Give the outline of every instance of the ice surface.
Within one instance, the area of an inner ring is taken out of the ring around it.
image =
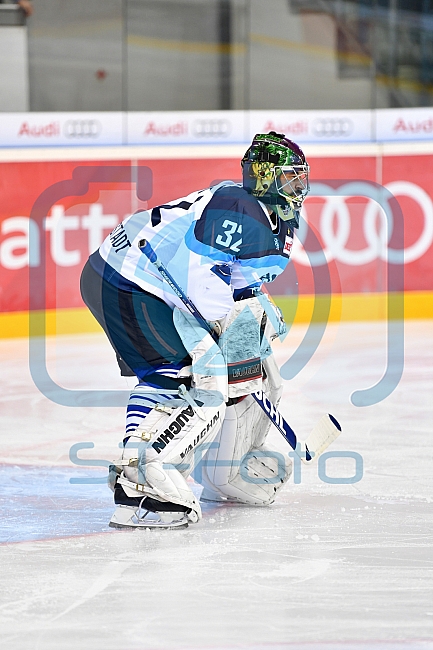
[[[1,527],[0,624],[2,647],[20,650],[132,649],[301,650],[422,650],[433,649],[433,452],[433,322],[412,321],[406,324],[404,374],[397,388],[388,398],[370,407],[358,408],[349,403],[351,392],[377,384],[387,365],[385,323],[330,324],[315,355],[296,378],[285,382],[281,411],[301,438],[305,438],[324,412],[333,413],[343,425],[343,433],[331,449],[361,455],[363,477],[355,483],[326,483],[316,466],[299,468],[274,505],[266,508],[205,504],[203,521],[183,531],[120,531],[107,528],[113,508],[111,494],[104,484],[104,463],[116,457],[124,420],[123,408],[69,407],[53,403],[36,389],[29,374],[27,341],[1,341],[0,442]],[[50,338],[47,347],[47,367],[52,379],[67,389],[128,389],[127,380],[118,377],[111,349],[101,335]],[[350,480],[356,471],[354,458],[328,459],[325,469],[329,477]],[[299,325],[275,351],[280,366],[284,364],[302,340],[306,329]],[[100,466],[78,466],[69,459],[74,444],[88,442],[95,447],[82,447],[75,456]],[[275,431],[271,438],[283,453],[288,453],[283,439]]]

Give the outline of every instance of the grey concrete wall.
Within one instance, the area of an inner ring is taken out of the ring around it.
[[[349,66],[343,73],[337,50],[337,22],[330,14],[298,11],[290,0],[144,0],[34,0],[34,14],[28,22],[30,86],[30,109],[34,111],[115,110],[199,110],[228,108],[241,109],[347,109],[383,107],[389,104],[389,90],[374,81],[368,67],[359,76],[348,74]],[[225,42],[221,29],[221,17],[228,2],[230,6],[229,43]],[[400,91],[401,105],[417,105],[418,91]]]

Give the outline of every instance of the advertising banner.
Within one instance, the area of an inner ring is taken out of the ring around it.
[[[397,108],[393,109],[383,109],[375,111],[375,137],[377,141],[399,141],[422,140],[431,140],[433,137],[433,108]]]
[[[188,144],[228,144],[248,142],[255,133],[274,131],[282,133],[301,143],[348,143],[400,141],[427,141],[433,139],[433,108],[414,108],[410,109],[345,110],[271,110],[120,112],[30,113],[0,113],[0,147],[67,146]]]
[[[246,138],[245,127],[245,111],[209,111],[193,112],[189,111],[177,112],[133,112],[127,114],[127,144],[190,144],[229,143],[244,142]]]
[[[80,112],[34,113],[29,112],[25,113],[0,113],[0,146],[10,147],[55,146],[115,145],[123,143],[123,114],[119,112]]]
[[[311,191],[304,203],[302,211],[303,219],[293,246],[291,275],[285,273],[275,281],[270,289],[275,295],[327,293],[329,282],[333,293],[369,293],[393,291],[433,291],[433,189],[429,180],[433,172],[433,155],[415,156],[385,156],[380,158],[379,165],[376,156],[321,158],[309,158],[311,169]],[[379,169],[382,178],[376,178]]]
[[[196,159],[122,160],[0,163],[0,176],[3,189],[0,210],[0,271],[1,279],[0,312],[26,311],[29,305],[29,273],[35,275],[43,268],[45,280],[45,307],[83,307],[79,291],[80,272],[88,257],[118,223],[134,211],[153,207],[185,196],[192,191],[209,186],[216,180],[224,178],[240,180],[239,158],[199,159],[199,149]],[[393,290],[428,291],[433,289],[433,155],[383,157],[379,166],[375,155],[358,157],[345,156],[332,158],[310,157],[312,193],[305,201],[301,228],[296,233],[291,262],[280,278],[266,286],[275,295],[384,292],[390,289],[390,277],[396,269],[403,269],[398,285]],[[387,216],[375,193],[382,185],[394,212]],[[99,170],[114,167],[118,170],[134,168],[132,175],[123,177],[101,174]],[[146,186],[144,194],[132,180],[145,169]],[[94,174],[95,181],[89,182],[88,173]],[[381,186],[377,175],[379,168],[382,175]],[[71,185],[71,179],[86,180]],[[399,215],[400,208],[404,224],[404,232]]]
[[[340,143],[349,142],[370,142],[372,133],[372,112],[367,110],[317,111],[310,110],[306,111],[261,111],[250,111],[249,120],[249,139],[256,133],[265,133],[272,131],[283,133],[288,137],[302,143],[307,143],[311,142],[320,143],[336,142]]]

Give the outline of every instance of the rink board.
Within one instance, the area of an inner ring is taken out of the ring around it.
[[[16,323],[21,332],[20,315],[28,310],[76,310],[84,307],[79,292],[79,276],[85,261],[115,225],[132,212],[170,201],[225,178],[240,181],[239,161],[245,145],[180,146],[113,147],[62,149],[0,150],[0,167],[4,188],[0,210],[0,264],[1,276],[0,313],[17,315],[3,318],[3,322]],[[429,317],[431,310],[429,294],[433,289],[433,143],[374,145],[307,145],[306,151],[311,167],[312,192],[305,202],[303,212],[304,222],[295,239],[291,262],[283,274],[266,286],[275,297],[283,297],[286,306],[298,300],[297,320],[305,320],[311,296],[342,295],[342,318],[377,318],[380,311],[376,306],[381,294],[405,292],[410,306],[405,316]],[[372,195],[381,186],[386,195],[397,199],[388,222]],[[101,182],[101,176],[114,167],[121,176]],[[147,185],[137,189],[136,179],[146,169]],[[29,283],[43,291],[29,291]],[[79,324],[81,315],[72,319]],[[76,331],[84,331],[78,324]]]
[[[393,319],[388,310],[389,300],[404,301],[404,319],[433,319],[433,292],[408,292],[404,294],[389,295],[384,293],[363,295],[352,294],[348,295],[336,294],[330,296],[301,296],[297,298],[284,296],[272,296],[282,311],[286,322],[290,324],[309,323],[313,320],[317,322],[371,321]],[[87,308],[77,308],[73,309],[49,309],[45,311],[34,312],[33,327],[33,335],[40,335],[35,330],[34,323],[37,316],[46,335],[100,332],[101,328]],[[0,338],[29,337],[29,311],[24,312],[0,313]],[[312,316],[316,306],[316,314]]]

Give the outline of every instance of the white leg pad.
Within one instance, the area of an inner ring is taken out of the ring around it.
[[[139,468],[127,467],[126,466],[123,473],[129,484],[121,477],[119,481],[128,496],[151,496],[159,501],[175,503],[191,509],[191,513],[188,514],[188,519],[194,523],[201,519],[202,514],[200,505],[182,474],[174,467],[155,460],[145,464]],[[133,484],[135,484],[138,489],[134,489]]]
[[[255,439],[260,436],[255,425],[259,408],[249,395],[244,401],[227,408],[226,415],[221,431],[214,440],[212,449],[208,451],[202,472],[201,482],[206,490],[204,496],[213,500],[227,499],[252,505],[268,505],[274,501],[277,493],[290,477],[292,464],[290,458],[266,445],[255,445]]]
[[[193,523],[201,519],[201,509],[186,480],[193,470],[200,446],[212,440],[219,431],[225,412],[225,404],[210,407],[204,406],[198,409],[199,415],[191,405],[185,402],[179,407],[172,408],[169,402],[162,406],[155,407],[144,419],[142,423],[130,436],[120,463],[123,467],[123,472],[118,480],[129,497],[148,496],[163,502],[175,503],[191,509],[188,517]]]

